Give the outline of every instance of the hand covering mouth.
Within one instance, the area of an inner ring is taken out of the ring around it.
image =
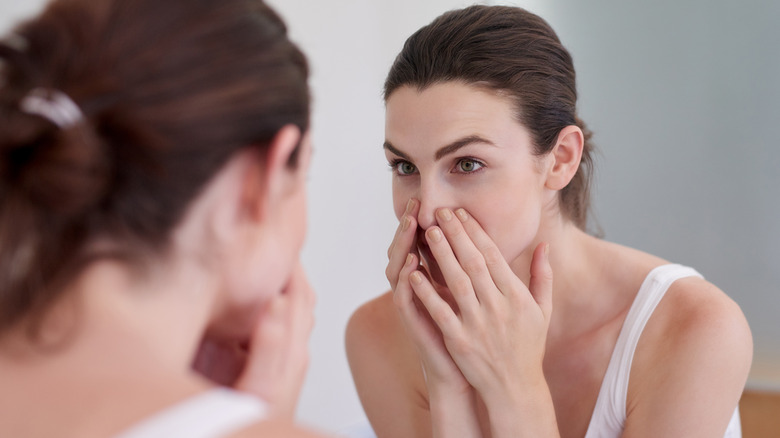
[[[433,283],[436,289],[445,288],[447,287],[446,281],[425,239],[423,230],[418,230],[416,246],[420,256],[421,263],[428,276]]]
[[[436,291],[453,309],[457,313],[459,313],[459,308],[447,285],[446,281],[437,262],[433,256],[429,247],[425,239],[423,230],[418,230],[416,246],[417,251],[420,257],[423,272],[426,273]]]

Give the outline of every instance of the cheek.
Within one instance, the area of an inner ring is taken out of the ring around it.
[[[399,221],[401,219],[406,209],[407,204],[409,200],[412,196],[408,191],[403,189],[400,184],[399,184],[394,180],[392,188],[393,208],[396,217]]]
[[[507,196],[492,198],[491,202],[469,207],[465,205],[463,207],[475,217],[489,236],[499,248],[506,260],[510,262],[524,253],[533,245],[539,230],[541,219],[541,208],[538,201],[534,202],[526,196],[520,195],[516,192]]]

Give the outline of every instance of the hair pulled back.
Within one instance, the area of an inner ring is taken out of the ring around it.
[[[580,166],[572,180],[559,194],[562,213],[580,228],[585,229],[588,216],[593,147],[590,141],[591,133],[576,115],[577,90],[572,59],[550,26],[541,18],[521,8],[506,6],[487,6],[478,5],[445,13],[410,36],[391,67],[384,86],[385,101],[400,86],[414,86],[420,90],[437,83],[455,81],[499,91],[515,102],[516,119],[531,132],[537,156],[551,152],[562,129],[571,125],[579,126],[584,133],[585,143]]]
[[[14,34],[0,42],[0,332],[46,309],[58,296],[62,287],[91,259],[108,255],[136,261],[165,250],[172,230],[181,220],[188,205],[236,151],[246,147],[265,149],[270,139],[286,124],[295,124],[304,132],[309,124],[308,66],[302,52],[288,39],[283,21],[260,0],[55,0],[37,17],[21,25]],[[61,128],[45,117],[20,111],[20,102],[35,89],[58,90],[71,98],[84,114],[77,123]],[[121,249],[117,255],[87,252],[90,243],[102,240],[114,241]]]

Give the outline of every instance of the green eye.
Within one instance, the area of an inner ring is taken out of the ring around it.
[[[464,173],[470,173],[478,170],[484,166],[480,163],[471,159],[461,159],[457,164],[457,171]]]
[[[407,161],[402,161],[397,163],[395,167],[398,174],[401,175],[410,175],[416,172],[416,167],[411,163]]]

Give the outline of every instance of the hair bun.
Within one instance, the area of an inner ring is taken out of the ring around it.
[[[87,124],[83,123],[62,130],[46,118],[17,111],[5,113],[4,123],[0,124],[0,176],[6,192],[13,190],[44,212],[67,218],[78,215],[97,202],[105,191],[109,167],[106,155],[99,142]]]

